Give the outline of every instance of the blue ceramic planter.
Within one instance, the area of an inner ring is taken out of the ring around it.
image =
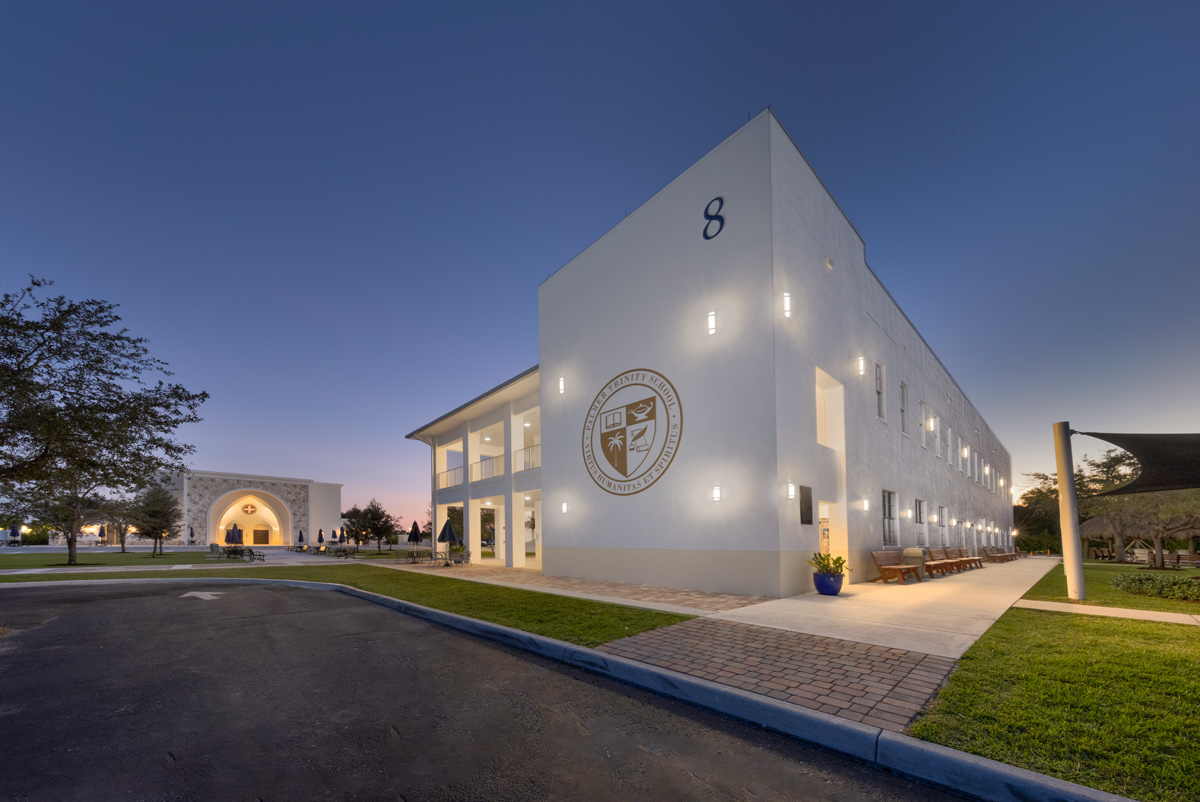
[[[835,596],[839,594],[842,587],[844,576],[843,574],[832,574],[814,573],[813,576],[815,586],[818,593],[822,595]]]

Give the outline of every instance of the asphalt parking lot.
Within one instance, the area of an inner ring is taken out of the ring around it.
[[[772,733],[494,643],[440,628],[342,594],[272,586],[108,583],[101,585],[0,588],[0,800],[436,800],[868,800],[950,800],[962,798]]]

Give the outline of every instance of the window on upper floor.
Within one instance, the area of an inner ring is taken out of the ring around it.
[[[897,495],[895,491],[883,490],[881,503],[883,544],[887,546],[897,545],[896,532],[896,507]]]
[[[902,382],[899,387],[900,425],[901,433],[908,435],[908,385]]]

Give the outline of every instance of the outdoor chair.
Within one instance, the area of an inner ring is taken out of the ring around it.
[[[248,562],[259,561],[265,562],[265,553],[261,552],[257,552],[249,548],[245,548],[243,554],[244,557]]]
[[[465,551],[451,553],[450,558],[450,564],[455,565],[465,565],[470,563],[470,550],[463,550]]]

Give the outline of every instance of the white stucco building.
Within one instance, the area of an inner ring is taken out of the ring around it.
[[[867,265],[862,240],[771,111],[759,114],[539,287],[539,365],[408,435],[430,445],[436,532],[451,506],[463,506],[465,535],[473,554],[479,554],[480,514],[495,509],[497,556],[518,567],[531,551],[547,574],[771,596],[791,595],[813,589],[806,558],[821,549],[848,557],[852,583],[876,576],[869,551],[920,545],[1009,545],[1012,525],[1010,455]]]
[[[295,545],[300,532],[304,533],[304,543],[314,543],[317,531],[322,528],[326,534],[341,526],[341,485],[304,479],[204,471],[194,471],[185,476],[174,477],[173,487],[180,500],[184,521],[182,533],[171,542],[184,543],[190,538],[196,546],[225,543],[225,532],[235,524],[243,530],[245,545]]]

